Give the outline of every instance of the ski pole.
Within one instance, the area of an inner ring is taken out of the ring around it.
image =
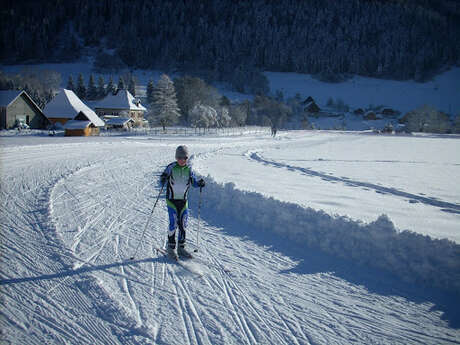
[[[130,260],[134,260],[140,245],[141,244],[147,228],[149,224],[155,208],[159,200],[161,194],[163,190],[165,184],[163,184],[157,197],[153,207],[147,221],[145,226],[140,240],[137,246],[133,255],[130,259]]]
[[[200,223],[200,214],[202,199],[202,188],[204,187],[200,187],[200,194],[198,208],[198,222],[197,229],[196,244],[196,248],[194,251],[194,252],[198,252],[199,239]]]

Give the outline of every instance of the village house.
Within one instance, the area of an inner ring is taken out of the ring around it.
[[[398,115],[398,112],[395,110],[391,108],[386,107],[381,110],[381,114],[387,117],[393,117]]]
[[[82,102],[74,92],[63,88],[60,93],[50,102],[45,106],[44,111],[45,114],[53,125],[65,128],[65,136],[83,136],[98,135],[100,130],[98,129],[106,124],[97,116],[95,112]]]
[[[373,110],[371,110],[367,111],[364,115],[364,119],[367,120],[375,120],[379,119],[377,115]]]
[[[114,95],[110,94],[103,99],[94,106],[96,112],[100,117],[111,116],[117,116],[125,118],[128,117],[133,119],[135,126],[142,126],[144,122],[144,114],[147,109],[141,104],[139,100],[134,98],[131,93],[127,90],[120,90]]]
[[[72,90],[62,89],[45,107],[43,111],[50,122],[56,126],[64,126],[69,121],[75,119],[77,115],[81,112],[92,118],[99,127],[105,126],[104,125],[103,121],[97,117],[96,113],[79,99],[79,98]]]
[[[301,103],[305,105],[309,103],[314,102],[314,100],[310,95],[309,97],[305,99],[305,100]]]
[[[13,90],[8,90],[6,91],[0,91],[0,129],[21,128],[46,129],[49,124],[48,120],[45,115],[39,107],[25,91]]]
[[[361,116],[365,114],[364,110],[362,108],[358,108],[353,111],[354,114],[359,116],[360,114]]]
[[[134,126],[134,120],[131,118],[122,117],[116,116],[112,116],[106,115],[104,118],[105,123],[105,127],[108,129],[113,129],[128,130]]]
[[[304,105],[304,112],[308,114],[317,114],[322,111],[321,110],[314,100],[310,95],[308,98],[301,103],[302,104]]]

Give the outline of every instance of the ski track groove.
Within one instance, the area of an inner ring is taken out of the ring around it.
[[[136,327],[142,327],[143,325],[142,319],[141,317],[139,308],[136,303],[134,299],[132,294],[133,294],[132,290],[128,281],[126,278],[121,278],[122,280],[122,285],[131,307],[131,314],[134,314],[134,317],[136,321]],[[117,235],[114,240],[114,245],[115,255],[117,255],[122,261],[123,259],[119,252],[119,238]],[[120,271],[121,275],[126,276],[125,270],[123,265],[120,266]]]
[[[187,321],[186,317],[184,313],[185,306],[183,305],[183,301],[179,294],[177,286],[177,284],[175,284],[175,279],[174,275],[170,272],[169,272],[171,280],[172,281],[175,292],[174,296],[175,298],[178,312],[180,315],[184,332],[187,333],[187,338],[186,336],[187,344],[191,345],[192,344],[190,340],[192,335],[194,335],[191,331],[189,326],[187,325]],[[195,344],[197,344],[197,340],[195,336]]]
[[[247,340],[249,344],[257,344],[258,342],[254,333],[248,323],[249,320],[246,320],[248,317],[247,311],[242,308],[238,302],[229,285],[229,282],[233,280],[227,275],[220,263],[214,256],[208,253],[207,257],[213,259],[214,263],[219,269],[218,271],[222,282],[221,286],[226,298],[227,304],[230,306],[237,321],[240,326],[240,329],[244,331],[243,333]],[[255,325],[253,327],[257,329],[257,331],[264,335]],[[238,312],[237,308],[242,310],[242,313]],[[244,316],[239,316],[241,314]]]
[[[238,285],[234,280],[228,273],[226,269],[222,266],[221,262],[214,257],[214,256],[207,252],[207,256],[211,258],[214,266],[218,268],[218,271],[225,286],[224,290],[228,296],[229,292],[234,290],[238,292],[241,297],[244,301],[246,306],[251,310],[253,315],[264,325],[266,329],[266,333],[257,327],[259,332],[266,337],[269,342],[273,341],[274,337],[267,338],[265,334],[273,333],[278,340],[280,344],[285,342],[284,337],[277,332],[274,327],[270,326],[267,322],[266,317],[257,311],[261,308],[258,308],[253,305],[254,301],[251,301],[247,294],[240,289]],[[292,331],[286,324],[282,316],[278,313],[277,315],[280,321],[285,324],[286,328],[283,333],[287,330],[288,332],[287,336],[295,341],[296,338]],[[248,310],[243,310],[243,315],[249,315]],[[231,284],[233,287],[230,289],[227,283]],[[237,300],[235,296],[232,292],[233,299]],[[255,262],[252,262],[254,266],[255,266]]]
[[[196,340],[203,338],[205,341],[196,342],[198,344],[202,344],[206,343],[207,344],[212,345],[205,327],[204,326],[202,321],[193,302],[193,299],[188,291],[185,287],[183,282],[178,278],[174,278],[176,282],[175,287],[176,285],[176,291],[178,294],[178,288],[182,290],[182,296],[186,297],[183,299],[183,304],[186,309],[191,311],[191,313],[186,313],[190,321],[192,328],[193,333]],[[198,332],[196,327],[193,324],[190,314],[194,316],[198,323],[200,327],[201,332]],[[188,309],[185,304],[185,301],[187,301]],[[203,336],[199,336],[199,333],[203,333]]]

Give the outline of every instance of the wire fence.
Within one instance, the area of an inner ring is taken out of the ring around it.
[[[168,127],[164,129],[160,127],[150,128],[112,129],[101,129],[100,134],[102,136],[239,136],[257,134],[270,134],[270,127],[256,126],[245,126],[243,127],[215,128],[202,128],[180,127]]]

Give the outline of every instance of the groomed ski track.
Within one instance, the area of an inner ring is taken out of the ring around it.
[[[260,235],[261,229],[252,228],[248,222],[240,222],[224,213],[202,212],[200,247],[195,259],[189,263],[198,274],[186,270],[157,254],[155,248],[163,244],[167,227],[167,212],[162,198],[154,212],[150,226],[134,260],[129,260],[137,246],[159,189],[156,181],[164,166],[171,161],[179,140],[143,140],[116,138],[69,139],[57,144],[46,140],[40,145],[1,147],[1,279],[0,341],[9,344],[361,344],[460,344],[460,334],[449,306],[442,293],[404,283],[389,274],[363,267],[355,268],[331,256],[305,248],[275,234]],[[183,139],[193,148],[195,161],[216,158],[225,147],[237,148],[244,160],[249,148],[266,143],[264,138],[243,137],[235,139]],[[189,243],[195,243],[197,189],[195,189],[188,235]],[[203,210],[213,208],[206,204],[205,188]]]

